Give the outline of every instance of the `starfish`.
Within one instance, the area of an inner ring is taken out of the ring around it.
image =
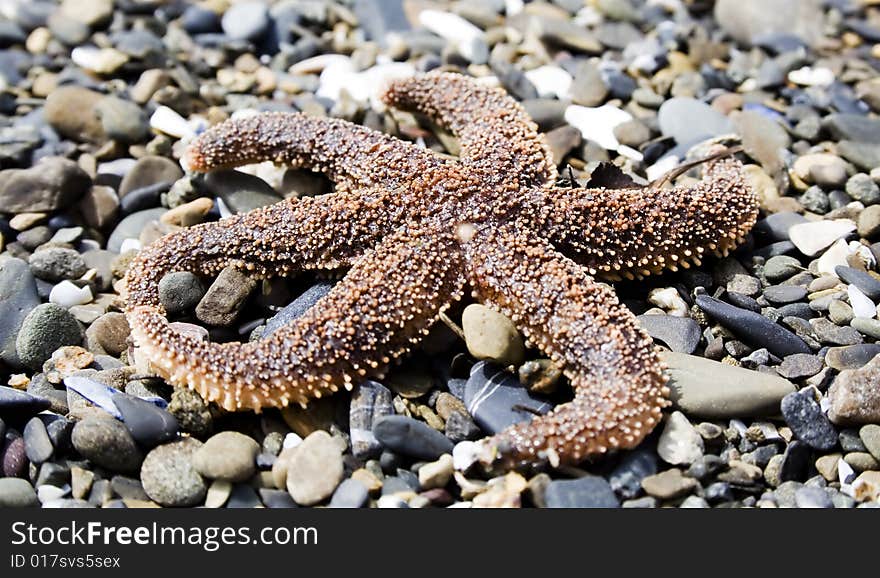
[[[293,113],[267,113],[224,122],[195,138],[186,155],[191,170],[202,172],[267,160],[326,173],[337,185],[332,194],[286,200],[265,208],[172,233],[141,251],[127,273],[127,315],[134,340],[159,373],[172,384],[189,387],[230,411],[303,404],[369,377],[381,379],[393,361],[419,341],[439,316],[469,289],[474,298],[510,317],[531,344],[560,365],[574,388],[574,398],[548,413],[478,442],[483,463],[508,468],[540,464],[574,464],[617,448],[634,448],[657,424],[668,401],[663,368],[652,340],[601,278],[642,276],[696,263],[706,254],[725,253],[742,240],[757,218],[757,200],[743,179],[738,161],[727,157],[707,164],[702,180],[689,187],[616,189],[556,187],[557,170],[546,142],[522,107],[503,91],[454,73],[434,73],[392,82],[382,96],[387,105],[424,114],[452,131],[460,140],[460,158],[451,160],[424,148],[348,122]],[[166,319],[158,294],[158,282],[169,272],[185,270],[210,277],[229,265],[261,278],[292,275],[309,270],[349,268],[343,280],[301,317],[259,342],[213,343],[177,331]]]

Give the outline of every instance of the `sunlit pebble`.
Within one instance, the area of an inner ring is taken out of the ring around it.
[[[670,155],[662,158],[646,169],[646,175],[649,181],[654,181],[660,178],[678,166],[681,160],[678,157]]]
[[[137,160],[133,158],[123,158],[99,163],[97,167],[97,174],[100,175],[104,174],[122,177],[130,171],[134,167],[137,162]]]
[[[323,54],[302,60],[301,60],[290,67],[288,72],[293,75],[308,74],[322,71],[329,67],[338,66],[344,66],[348,69],[354,69],[349,57],[341,54]]]
[[[488,48],[483,37],[483,31],[467,20],[456,14],[450,12],[429,9],[419,12],[419,22],[425,28],[450,42],[468,61],[474,64],[484,64],[488,59]]]
[[[183,117],[178,113],[169,107],[160,105],[151,116],[149,120],[151,128],[173,137],[180,138],[193,138],[197,133],[191,124]]]
[[[478,443],[471,441],[462,441],[455,445],[452,452],[454,469],[460,471],[465,471],[478,461],[480,450]]]
[[[876,305],[863,293],[856,286],[852,284],[848,286],[847,290],[851,306],[855,317],[872,318],[876,315]]]
[[[838,479],[841,485],[841,489],[847,488],[851,490],[851,483],[855,476],[855,471],[842,457],[838,462]]]
[[[856,230],[856,223],[849,219],[834,219],[809,222],[796,224],[789,228],[789,236],[792,243],[797,247],[800,252],[809,257],[832,245],[836,241],[844,237]]]
[[[50,290],[49,301],[62,307],[68,308],[77,305],[82,305],[93,301],[93,295],[89,286],[79,287],[70,281],[64,280],[57,284]]]
[[[789,81],[802,86],[819,86],[823,87],[831,85],[835,80],[835,75],[830,69],[823,67],[814,67],[804,66],[802,68],[789,72],[788,77]]]
[[[586,107],[578,105],[571,105],[566,108],[564,116],[566,122],[580,131],[584,139],[592,141],[605,149],[617,151],[621,145],[614,134],[614,129],[619,125],[629,121],[634,117],[629,113],[611,105],[603,105],[599,107]]]
[[[538,93],[541,98],[552,98],[565,99],[569,97],[573,79],[572,75],[565,70],[558,66],[549,65],[545,65],[526,71],[523,75],[533,84]]]
[[[141,243],[138,239],[132,238],[127,238],[122,241],[120,248],[120,254],[125,253],[129,251],[140,251],[142,247]]]
[[[295,447],[301,444],[303,440],[303,438],[294,432],[289,432],[285,437],[282,444],[282,448],[286,449]]]

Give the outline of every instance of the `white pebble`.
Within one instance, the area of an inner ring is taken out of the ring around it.
[[[282,444],[283,449],[293,448],[301,444],[304,438],[293,432],[289,432],[285,437]]]
[[[65,487],[59,487],[47,484],[44,484],[37,487],[37,496],[42,505],[61,499],[68,493],[69,488],[66,484]]]
[[[655,288],[650,291],[648,297],[649,302],[663,309],[669,316],[684,317],[688,316],[689,309],[687,304],[674,287],[669,287],[665,288]]]
[[[850,252],[845,240],[839,239],[818,259],[817,265],[817,269],[820,274],[828,274],[836,276],[836,266],[847,266],[847,258]]]
[[[876,305],[861,291],[854,285],[849,285],[847,290],[851,306],[855,317],[872,318],[876,315]]]
[[[669,155],[660,159],[646,170],[646,175],[649,181],[655,181],[678,166],[680,159],[673,155]]]
[[[805,256],[813,256],[833,243],[856,230],[856,223],[849,219],[835,219],[796,224],[789,229],[790,240]]]
[[[803,86],[827,86],[833,83],[835,79],[835,75],[830,69],[823,67],[810,68],[808,65],[788,73],[788,79],[794,83]]]
[[[124,177],[134,166],[138,162],[133,158],[121,158],[111,161],[99,163],[97,169],[97,174],[106,174]]]
[[[305,59],[298,62],[291,66],[288,71],[291,74],[303,74],[320,72],[329,67],[335,66],[339,66],[343,64],[350,65],[350,57],[340,54],[323,54],[317,56]]]
[[[136,251],[140,251],[142,247],[141,243],[138,239],[132,238],[125,238],[121,244],[120,249],[120,254],[122,254],[132,250]]]
[[[851,490],[852,488],[850,484],[855,476],[855,472],[851,466],[846,461],[842,459],[839,459],[837,464],[838,470],[838,478],[841,485],[841,490],[848,494],[847,490]]]
[[[476,442],[470,441],[462,441],[455,445],[452,452],[454,469],[458,471],[465,471],[478,461],[479,451],[479,446]]]
[[[151,128],[176,138],[191,138],[195,136],[196,132],[187,120],[175,111],[167,106],[162,105],[157,108],[150,118],[150,124]]]
[[[49,299],[50,302],[65,308],[88,303],[93,300],[93,295],[88,285],[81,288],[70,281],[64,280],[53,287],[50,292]]]
[[[113,48],[104,48],[100,49],[95,47],[87,46],[85,47],[76,47],[71,52],[71,60],[80,67],[99,74],[108,74],[113,72],[128,61],[128,57],[123,53]]]
[[[531,70],[526,71],[524,75],[535,87],[538,93],[541,98],[553,98],[564,99],[568,97],[570,93],[570,88],[573,81],[572,75],[565,70],[558,66],[544,65]]]
[[[485,64],[488,59],[488,48],[483,37],[483,31],[470,22],[454,13],[429,9],[419,12],[419,21],[422,26],[453,44],[461,55],[474,64]]]
[[[614,134],[614,129],[619,125],[629,121],[633,118],[629,113],[611,105],[605,105],[593,108],[576,105],[571,105],[566,108],[564,117],[568,123],[581,131],[583,138],[594,142],[606,149],[617,151],[621,145]]]

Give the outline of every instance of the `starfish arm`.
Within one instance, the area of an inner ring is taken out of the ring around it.
[[[702,180],[693,186],[659,189],[601,189],[555,188],[545,192],[531,221],[540,223],[539,234],[548,239],[562,252],[587,268],[591,274],[598,274],[613,279],[639,277],[693,263],[698,265],[705,254],[724,254],[741,242],[755,222],[758,214],[758,203],[756,195],[743,178],[741,164],[732,157],[707,164]]]
[[[194,339],[175,331],[155,305],[132,303],[128,310],[133,338],[160,374],[173,384],[195,389],[206,399],[217,402],[228,410],[284,407],[291,403],[305,404],[309,400],[351,385],[365,375],[379,375],[389,363],[418,341],[450,302],[459,298],[463,283],[460,252],[451,236],[431,235],[402,231],[387,238],[382,244],[359,259],[343,280],[300,318],[260,341],[249,343],[211,343]]]
[[[474,240],[466,248],[466,275],[478,299],[508,315],[530,341],[562,367],[575,389],[574,399],[527,423],[518,424],[482,442],[481,455],[485,463],[513,467],[536,463],[575,464],[587,457],[604,453],[610,449],[635,447],[659,421],[668,393],[662,373],[662,366],[650,337],[639,328],[634,317],[617,299],[612,289],[588,276],[579,265],[561,255],[547,244],[509,231],[500,231]]]
[[[436,120],[456,134],[461,142],[461,159],[482,166],[487,174],[505,179],[516,177],[525,185],[536,186],[554,183],[558,174],[548,145],[523,107],[501,89],[484,86],[463,75],[447,73],[425,75],[391,82],[382,99],[388,104],[402,109],[418,111]]]
[[[254,116],[226,121],[208,130],[193,141],[184,157],[190,169],[203,172],[216,168],[238,166],[267,160],[296,167],[302,167],[323,172],[336,182],[338,190],[351,190],[380,185],[390,190],[409,183],[430,168],[442,166],[443,161],[429,150],[362,126],[338,119],[318,118],[299,113],[263,113]]]
[[[393,193],[382,190],[369,190],[358,194],[336,193],[319,196],[289,199],[269,206],[215,222],[197,225],[165,236],[139,252],[126,274],[130,308],[141,305],[159,306],[158,285],[163,276],[172,271],[189,271],[202,275],[214,275],[226,266],[237,266],[261,277],[290,275],[304,270],[341,268],[349,265],[366,250],[372,247],[404,221],[403,210]]]

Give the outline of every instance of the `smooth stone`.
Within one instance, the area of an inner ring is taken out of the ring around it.
[[[880,199],[880,188],[867,173],[858,173],[849,178],[845,187],[845,191],[853,200],[858,201],[866,205],[872,205],[877,204]]]
[[[862,368],[865,365],[880,353],[880,344],[865,343],[848,346],[828,348],[825,358],[826,364],[830,367],[839,371]]]
[[[29,168],[23,169],[12,168],[0,171],[0,205],[5,213],[16,214],[34,212],[47,212],[69,208],[83,196],[91,185],[91,178],[74,161],[60,157],[45,157]]]
[[[791,380],[814,376],[821,371],[823,367],[823,360],[818,356],[810,354],[792,354],[784,358],[781,364],[775,369],[783,378]]]
[[[8,413],[20,416],[26,415],[29,413],[37,413],[49,408],[50,404],[49,400],[34,396],[11,387],[4,386],[0,386],[0,413],[4,414]]]
[[[325,431],[319,430],[309,435],[294,449],[288,461],[286,481],[287,490],[296,503],[303,506],[311,506],[323,501],[332,495],[342,480],[344,472],[341,443]]]
[[[66,85],[57,88],[50,93],[46,99],[43,114],[48,124],[63,137],[79,142],[99,143],[106,139],[101,120],[97,112],[97,106],[105,96],[100,93],[80,86]]]
[[[849,219],[835,219],[810,222],[793,225],[789,230],[789,237],[801,253],[807,256],[814,256],[831,245],[836,241],[847,236],[858,228],[856,223]]]
[[[804,216],[794,212],[786,211],[770,214],[765,218],[757,221],[753,230],[757,234],[763,237],[767,237],[773,241],[790,241],[790,230],[793,226],[809,222]]]
[[[354,479],[350,478],[343,481],[336,489],[333,494],[328,507],[333,508],[360,508],[365,505],[369,497],[369,491],[362,483]]]
[[[315,284],[305,291],[288,305],[267,321],[263,334],[264,339],[282,327],[290,323],[301,316],[332,289],[333,282],[323,281]]]
[[[872,143],[880,143],[880,119],[864,115],[844,113],[833,113],[823,118],[823,126],[836,141],[850,141]]]
[[[824,451],[833,449],[837,444],[838,436],[834,427],[825,415],[816,399],[812,388],[807,388],[798,392],[787,395],[781,402],[781,411],[786,423],[800,440],[817,450]]]
[[[222,16],[221,25],[223,32],[232,39],[241,40],[257,40],[267,31],[271,22],[268,8],[263,2],[241,2],[231,5]]]
[[[82,456],[98,465],[113,471],[126,472],[135,471],[140,467],[143,460],[143,455],[129,432],[122,423],[114,419],[89,417],[75,424],[71,436],[72,444]]]
[[[120,221],[113,230],[107,242],[107,250],[116,253],[120,252],[124,242],[128,239],[138,239],[142,230],[151,222],[158,221],[167,210],[163,208],[154,208],[136,212],[127,216]]]
[[[478,304],[471,304],[466,307],[462,315],[462,326],[468,351],[477,359],[494,361],[504,366],[517,365],[522,362],[525,352],[523,340],[515,326],[509,318],[485,306]]]
[[[209,438],[193,455],[193,467],[200,474],[209,479],[222,479],[232,482],[242,482],[253,476],[256,470],[255,460],[260,450],[259,444],[252,438],[241,433],[232,431],[224,431]]]
[[[848,285],[847,292],[854,316],[858,318],[872,318],[876,316],[876,305],[854,285]]]
[[[554,480],[547,485],[544,496],[546,508],[618,508],[621,504],[608,482],[600,476],[587,475],[573,480]]]
[[[378,456],[382,449],[382,445],[375,437],[372,432],[373,425],[378,418],[385,415],[392,415],[394,411],[392,400],[393,396],[390,390],[378,382],[367,380],[357,386],[352,394],[349,413],[349,431],[353,454],[360,459]]]
[[[286,490],[266,488],[261,488],[258,490],[261,501],[268,508],[295,508],[299,506],[297,504]]]
[[[205,295],[206,290],[200,279],[192,273],[184,271],[168,273],[159,281],[159,299],[168,314],[174,315],[191,311]]]
[[[20,363],[16,349],[16,339],[22,324],[30,311],[40,304],[40,300],[34,278],[27,263],[21,259],[5,256],[0,256],[0,361],[12,367],[18,367]]]
[[[880,387],[876,387],[880,379],[880,354],[863,367],[842,371],[835,379],[828,391],[828,399],[831,405],[827,415],[833,423],[841,425],[849,424],[880,423]]]
[[[206,508],[220,508],[224,506],[232,493],[233,485],[231,482],[224,480],[214,480],[208,488],[207,490],[204,504]]]
[[[797,285],[775,285],[764,288],[763,297],[768,301],[775,304],[784,304],[793,303],[805,299],[807,295],[807,288]]]
[[[642,486],[646,493],[651,496],[663,500],[669,500],[685,496],[695,490],[699,485],[698,481],[692,478],[684,476],[678,468],[673,468],[647,477],[642,480]]]
[[[205,178],[205,185],[211,193],[221,198],[233,214],[245,213],[255,209],[274,204],[283,200],[268,183],[259,177],[231,169],[225,169],[211,172]]]
[[[30,267],[35,277],[51,282],[58,282],[65,279],[74,279],[80,277],[87,271],[87,267],[81,255],[76,250],[60,247],[51,247],[38,250],[32,254],[28,261]]]
[[[780,34],[793,35],[810,46],[822,37],[823,12],[821,0],[718,0],[714,6],[714,19],[723,31],[742,44],[749,45],[759,43],[761,39]]]
[[[697,295],[696,304],[711,317],[715,319],[749,343],[765,348],[775,355],[782,357],[795,353],[811,353],[809,346],[798,336],[759,314],[738,308],[706,295]]]
[[[694,352],[699,344],[702,337],[701,329],[696,321],[689,317],[681,317],[666,315],[639,315],[637,318],[641,326],[652,338],[660,341],[669,347],[673,351],[690,354]]]
[[[179,428],[176,418],[167,411],[158,407],[153,403],[126,394],[118,393],[111,396],[111,400],[122,415],[122,420],[134,439],[141,445],[145,447],[151,447],[175,439]]]
[[[18,478],[4,477],[0,479],[0,507],[7,508],[39,507],[40,503],[33,486],[26,480]]]
[[[219,274],[197,305],[195,311],[197,318],[206,324],[218,326],[228,326],[238,317],[248,298],[257,285],[257,281],[234,267],[226,267]]]
[[[21,363],[32,369],[40,369],[45,361],[50,358],[53,352],[61,347],[78,345],[83,341],[84,333],[79,323],[70,312],[55,304],[48,303],[37,306],[27,315],[23,321],[16,340],[16,351]]]
[[[31,462],[35,464],[41,464],[49,459],[54,452],[54,448],[44,423],[39,417],[33,417],[27,422],[22,433],[24,438],[26,455]]]
[[[144,156],[137,160],[133,167],[126,173],[119,185],[119,196],[122,200],[129,192],[161,183],[173,182],[183,177],[183,172],[179,165],[168,158],[156,156]]]
[[[2,460],[2,475],[8,477],[17,477],[22,478],[27,477],[29,462],[26,455],[24,439],[20,437],[7,437],[5,444],[3,445]]]
[[[657,455],[652,449],[642,447],[625,454],[623,458],[608,476],[609,483],[616,494],[625,499],[633,498],[641,492],[641,482],[644,478],[657,473],[658,464]]]
[[[805,486],[795,491],[795,501],[798,508],[833,508],[834,504],[826,491],[821,488]]]
[[[95,353],[104,353],[116,357],[129,348],[127,342],[130,335],[130,328],[124,314],[119,312],[108,312],[95,319],[86,331],[86,340],[89,350]]]
[[[842,281],[855,286],[867,297],[872,300],[880,299],[880,281],[865,271],[845,266],[837,266],[834,271]]]
[[[145,141],[150,134],[148,120],[141,107],[134,103],[117,97],[108,96],[101,99],[95,107],[95,112],[101,120],[103,130],[107,137],[123,143],[136,143]]]
[[[531,421],[538,414],[545,414],[552,409],[551,404],[531,396],[516,377],[496,365],[485,362],[479,362],[473,366],[465,388],[464,401],[469,412],[479,426],[489,433],[497,433],[516,423]]]
[[[201,442],[193,438],[184,438],[179,441],[158,446],[149,452],[143,463],[141,470],[141,478],[144,490],[151,499],[162,506],[173,507],[181,507],[194,506],[202,502],[207,492],[206,482],[193,467],[193,456],[202,446]]]
[[[703,439],[684,414],[679,411],[675,411],[667,417],[662,431],[658,440],[657,453],[664,461],[672,465],[692,464],[702,456],[704,451]]]
[[[453,443],[441,433],[424,423],[408,417],[397,415],[388,415],[380,417],[374,421],[373,430],[373,435],[384,447],[397,453],[424,460],[435,460],[445,453],[452,453]]]
[[[876,319],[870,319],[863,317],[856,317],[850,323],[851,327],[860,333],[875,339],[880,339],[880,320]]]
[[[668,367],[670,396],[675,406],[687,415],[709,418],[737,418],[775,415],[779,413],[781,399],[795,391],[795,385],[773,374],[753,371],[712,361],[704,358],[673,352],[661,352],[661,358]]]
[[[733,128],[729,119],[709,105],[692,98],[682,97],[675,97],[664,102],[659,109],[657,117],[660,130],[663,135],[674,138],[678,144],[686,145],[724,134],[733,132]]]
[[[839,154],[862,170],[870,171],[880,165],[880,144],[846,140],[843,140],[838,143],[837,149]]]
[[[875,459],[880,460],[880,424],[869,424],[863,426],[859,431],[859,436],[866,449]]]

